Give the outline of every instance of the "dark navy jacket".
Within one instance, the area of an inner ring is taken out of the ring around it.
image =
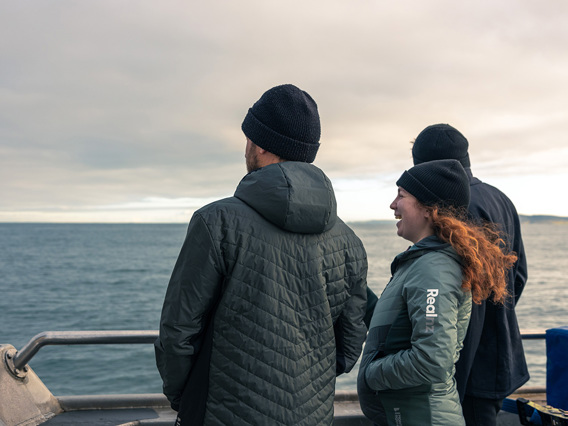
[[[482,182],[473,176],[470,168],[465,168],[470,180],[471,198],[469,210],[473,218],[491,222],[500,225],[507,243],[518,256],[518,260],[510,271],[508,279],[508,291],[510,296],[504,305],[498,305],[488,301],[473,305],[470,323],[458,363],[456,365],[456,379],[461,399],[466,395],[482,398],[499,399],[507,396],[529,380],[529,376],[515,311],[515,306],[521,295],[527,279],[527,263],[521,235],[520,221],[514,205],[506,195],[496,188]]]

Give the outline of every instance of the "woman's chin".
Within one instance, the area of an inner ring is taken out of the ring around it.
[[[404,238],[402,234],[401,226],[399,225],[401,225],[401,221],[398,221],[396,224],[397,230],[397,234],[399,237],[403,237]]]

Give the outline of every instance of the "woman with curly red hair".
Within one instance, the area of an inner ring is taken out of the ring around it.
[[[392,277],[374,308],[358,377],[358,392],[363,413],[378,425],[446,425],[457,426],[465,424],[454,378],[455,366],[468,326],[472,305],[488,298],[501,304],[506,296],[506,273],[516,259],[515,254],[505,252],[505,246],[498,233],[489,226],[477,226],[466,219],[466,209],[469,203],[469,184],[466,172],[457,160],[440,160],[420,164],[404,172],[397,182],[398,194],[391,206],[397,219],[397,234],[413,243],[410,248],[396,257],[391,266]]]

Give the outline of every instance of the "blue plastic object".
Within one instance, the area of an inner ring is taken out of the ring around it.
[[[547,404],[553,407],[565,410],[568,410],[568,327],[561,327],[546,330],[547,371],[546,387],[547,393]]]

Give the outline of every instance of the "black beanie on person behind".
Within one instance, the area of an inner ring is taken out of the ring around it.
[[[459,209],[468,207],[470,200],[470,187],[468,177],[462,165],[456,160],[451,159],[447,160],[439,160],[431,161],[419,164],[404,172],[395,184],[402,188],[415,197],[422,204],[428,206],[451,207]]]
[[[413,161],[415,165],[428,161],[446,159],[454,159],[460,161],[463,167],[470,167],[470,161],[468,153],[468,141],[463,134],[453,127],[448,124],[437,124],[426,127],[417,137],[414,142],[412,150]]]
[[[265,92],[261,97],[249,110],[241,126],[244,133],[254,144],[286,160],[312,163],[315,159],[319,146],[321,131],[319,115],[316,103],[308,93],[291,84],[287,84],[274,87]]]

